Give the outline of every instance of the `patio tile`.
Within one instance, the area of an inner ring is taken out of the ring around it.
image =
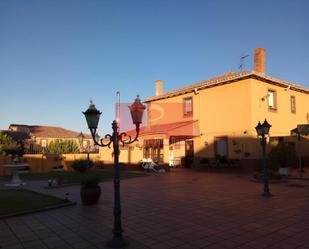
[[[2,249],[23,249],[25,248],[21,245],[23,244],[18,244],[14,245],[4,246],[0,247]]]
[[[122,216],[124,234],[131,242],[128,248],[141,249],[189,248],[232,249],[255,249],[272,248],[305,249],[309,248],[309,211],[303,207],[309,206],[308,194],[303,189],[295,188],[287,188],[286,184],[271,184],[271,190],[276,196],[266,199],[260,196],[262,184],[250,182],[248,175],[223,174],[176,170],[174,172],[124,180],[121,183]],[[113,184],[109,182],[101,183],[103,189],[100,204],[90,207],[84,207],[79,203],[75,206],[17,217],[0,220],[0,243],[1,249],[36,248],[62,249],[73,248],[81,249],[100,248],[106,248],[106,241],[112,238],[113,214]],[[73,186],[68,188],[47,190],[43,188],[43,183],[36,183],[26,185],[31,189],[62,197],[65,192],[70,192],[70,197],[79,201],[79,186]]]
[[[33,241],[29,242],[23,242],[22,244],[25,249],[48,249],[48,247],[41,242],[39,241]]]

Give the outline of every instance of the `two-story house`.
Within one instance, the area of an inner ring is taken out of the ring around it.
[[[309,89],[301,86],[266,75],[266,53],[264,48],[257,48],[254,52],[254,71],[230,72],[213,78],[163,93],[163,80],[156,80],[156,95],[145,99],[148,113],[146,126],[142,128],[139,141],[135,146],[122,151],[119,159],[124,162],[137,163],[143,158],[151,158],[157,162],[167,163],[174,159],[174,164],[179,164],[181,160],[188,166],[193,163],[198,164],[205,159],[223,158],[228,159],[236,159],[251,164],[261,158],[261,150],[255,127],[259,121],[263,122],[266,118],[272,126],[270,132],[270,143],[284,137],[289,137],[293,128],[300,124],[309,124]],[[309,149],[303,146],[302,156],[309,156]]]

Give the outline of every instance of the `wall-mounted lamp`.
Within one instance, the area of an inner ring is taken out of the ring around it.
[[[264,96],[259,100],[264,101],[271,95],[267,94]]]

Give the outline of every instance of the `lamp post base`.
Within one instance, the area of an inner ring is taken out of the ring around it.
[[[269,192],[263,192],[261,195],[264,197],[269,197],[274,196]]]
[[[107,246],[108,246],[112,248],[119,248],[124,247],[129,245],[129,242],[121,236],[116,236],[118,237],[113,237],[113,239],[107,242]]]

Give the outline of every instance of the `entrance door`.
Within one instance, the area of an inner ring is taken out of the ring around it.
[[[218,159],[223,160],[227,160],[228,156],[228,141],[227,137],[215,137],[215,157]]]
[[[189,168],[193,162],[194,160],[194,144],[192,140],[187,140],[189,141],[185,141],[185,167]]]

